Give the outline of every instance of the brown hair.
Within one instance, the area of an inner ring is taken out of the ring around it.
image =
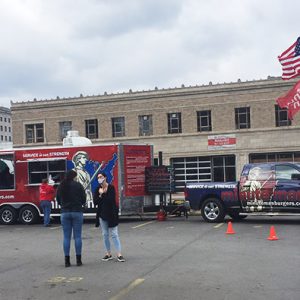
[[[62,197],[65,197],[67,195],[69,188],[70,184],[74,179],[77,175],[77,172],[73,170],[69,170],[66,174],[65,177],[61,183],[61,185],[60,183]]]

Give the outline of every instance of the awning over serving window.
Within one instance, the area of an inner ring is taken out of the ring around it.
[[[65,160],[68,158],[66,157],[58,157],[56,158],[42,158],[30,159],[24,160],[20,161],[22,160],[17,160],[16,163],[21,163],[32,162],[36,162],[51,161]]]

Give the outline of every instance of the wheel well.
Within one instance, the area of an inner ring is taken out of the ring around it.
[[[0,206],[0,210],[4,208],[12,208],[16,210],[17,212],[18,210],[19,209],[13,206],[14,205],[7,204],[3,204]]]
[[[210,198],[212,198],[217,199],[221,201],[220,197],[215,194],[207,194],[202,200],[199,205],[200,206],[199,209],[200,211],[202,208],[202,206],[205,201],[206,200]],[[223,206],[225,209],[224,205]]]

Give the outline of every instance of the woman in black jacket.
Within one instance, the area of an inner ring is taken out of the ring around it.
[[[63,242],[63,246],[65,257],[65,267],[70,267],[70,247],[72,232],[73,230],[73,235],[75,243],[75,247],[77,266],[81,266],[82,264],[81,258],[82,252],[82,236],[83,212],[83,208],[86,202],[86,194],[82,185],[74,180],[78,174],[73,170],[67,171],[67,173],[65,178],[58,187],[57,192],[56,199],[58,203],[61,207],[61,222],[63,229],[64,238]]]
[[[113,185],[107,183],[107,177],[105,173],[102,172],[97,175],[99,184],[93,196],[94,205],[97,206],[97,215],[96,226],[99,219],[106,251],[105,256],[101,259],[104,261],[108,261],[112,259],[111,248],[109,236],[109,233],[111,233],[111,237],[113,241],[115,248],[117,252],[117,261],[124,262],[125,260],[121,253],[121,245],[118,233],[118,214],[119,210],[116,203],[116,196],[115,189]]]

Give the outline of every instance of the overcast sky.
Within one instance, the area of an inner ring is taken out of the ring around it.
[[[281,76],[281,67],[276,57],[292,44],[300,34],[299,23],[300,1],[283,0],[119,0],[0,0],[0,106],[10,107],[10,100],[14,102],[61,97],[72,97],[121,92],[149,90],[156,88],[174,88],[182,85],[189,86],[217,83],[264,79],[269,76]]]

